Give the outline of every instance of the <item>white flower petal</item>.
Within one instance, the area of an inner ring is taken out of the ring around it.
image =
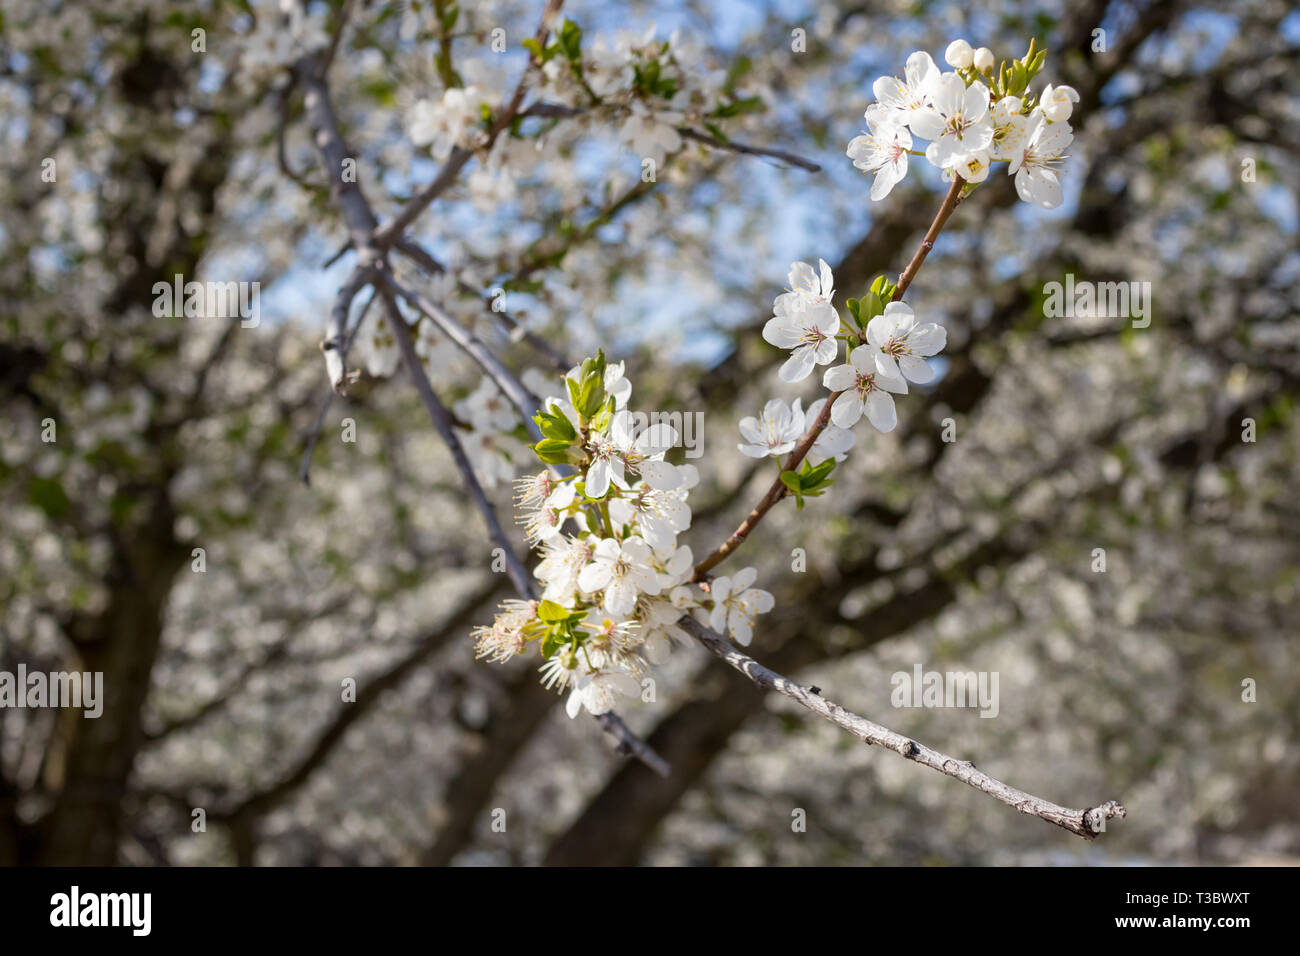
[[[881,391],[873,391],[865,400],[865,408],[868,419],[879,431],[887,433],[891,431],[896,427],[897,421],[895,405],[891,395]]]

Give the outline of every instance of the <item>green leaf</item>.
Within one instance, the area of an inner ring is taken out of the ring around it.
[[[834,468],[836,463],[834,459],[830,458],[813,467],[807,460],[804,461],[800,476],[804,490],[815,487],[825,479]]]
[[[58,519],[70,511],[71,503],[69,498],[62,486],[57,480],[46,477],[33,477],[29,485],[29,496],[32,503],[52,519]]]
[[[720,118],[730,118],[753,112],[762,111],[763,105],[759,97],[749,97],[734,100],[730,102],[718,105],[713,112],[714,116]]]
[[[802,489],[802,483],[799,474],[793,471],[787,470],[781,472],[780,479],[785,486],[793,493],[797,495],[801,493]]]
[[[603,370],[593,370],[583,380],[579,390],[579,394],[575,407],[584,418],[590,419],[600,411],[606,400],[606,395],[603,383]]]
[[[547,413],[543,412],[533,417],[543,435],[547,438],[565,442],[570,445],[577,437],[577,433],[567,416],[561,413]]]
[[[581,59],[581,50],[582,30],[576,23],[566,18],[560,32],[558,40],[561,49],[569,60],[575,62]]]
[[[555,602],[544,600],[539,605],[537,615],[543,621],[549,623],[557,623],[567,621],[571,613],[568,609]]]
[[[870,288],[871,292],[879,296],[882,302],[886,304],[892,300],[896,291],[896,285],[883,275],[878,277],[873,282]]]
[[[568,464],[573,462],[570,453],[571,442],[550,438],[546,438],[533,446],[536,455],[542,462],[550,464]]]
[[[609,396],[605,403],[595,415],[591,416],[590,427],[595,432],[603,432],[609,425],[615,412],[616,402],[614,396]]]
[[[594,372],[598,372],[603,379],[604,374],[607,366],[607,362],[602,349],[599,349],[595,357],[589,357],[583,360],[579,372],[579,379],[584,380]]]
[[[875,291],[871,291],[860,301],[858,317],[860,326],[865,330],[870,321],[884,312],[887,301],[881,294]]]
[[[567,635],[562,631],[550,630],[543,639],[540,651],[543,657],[548,659],[552,657],[567,643]]]

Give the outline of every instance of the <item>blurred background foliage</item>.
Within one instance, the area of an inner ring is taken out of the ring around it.
[[[417,222],[416,233],[480,293],[512,277],[511,308],[573,357],[600,346],[627,362],[637,408],[704,412],[704,451],[690,542],[698,557],[722,539],[772,479],[736,451],[736,422],[770,398],[814,395],[776,381],[779,354],[758,336],[791,259],[830,261],[841,301],[905,264],[941,198],[938,179],[915,173],[879,205],[843,154],[879,75],[960,35],[1010,58],[1034,36],[1051,51],[1045,75],[1080,91],[1064,207],[1049,213],[1023,205],[1000,169],[960,208],[908,296],[918,314],[949,328],[943,375],[902,402],[897,432],[865,429],[829,496],[773,512],[736,561],[755,564],[779,605],[757,627],[753,653],[858,711],[1063,805],[1122,799],[1130,815],[1091,845],[850,737],[757,690],[695,647],[679,649],[657,680],[657,699],[622,711],[675,768],[666,781],[616,756],[590,720],[569,721],[529,666],[475,664],[467,634],[510,591],[447,457],[402,375],[329,409],[306,486],[298,465],[327,388],[318,346],[333,295],[351,260],[325,267],[347,236],[324,191],[297,96],[281,107],[275,3],[6,0],[0,6],[0,395],[0,669],[103,670],[107,701],[99,721],[65,711],[0,710],[0,862],[38,864],[694,863],[721,864],[1256,862],[1300,860],[1300,674],[1295,653],[1300,517],[1296,419],[1300,17],[1285,0],[992,2],[566,4],[587,35],[652,25],[696,47],[700,68],[730,70],[763,107],[730,120],[734,138],[810,157],[823,172],[693,146],[669,163],[657,185],[610,209],[640,170],[607,123],[578,124],[519,182],[461,184]],[[360,3],[331,73],[334,96],[371,201],[386,216],[437,170],[402,132],[414,101],[440,92],[437,17],[430,2]],[[1070,272],[1080,279],[1150,281],[1155,309],[1148,329],[1105,318],[1044,319],[1043,285]],[[261,282],[263,322],[154,318],[152,284],[174,276]],[[1000,673],[1000,712],[892,709],[889,675],[922,667]],[[463,10],[454,49],[459,63],[490,60],[489,31],[505,27],[516,74],[541,5],[503,1]],[[518,370],[546,366],[467,295],[453,305]],[[430,363],[449,403],[478,385],[477,368],[443,348]],[[356,421],[356,444],[340,441],[342,419]],[[319,1],[307,13],[326,24],[335,8]],[[807,811],[807,833],[791,832],[793,809]],[[792,53],[792,30],[807,31],[807,52]]]

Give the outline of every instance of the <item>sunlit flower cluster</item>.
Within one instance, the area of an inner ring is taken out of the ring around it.
[[[536,641],[543,659],[542,679],[548,688],[569,692],[568,713],[611,711],[619,695],[641,695],[643,674],[667,657],[682,613],[691,612],[744,644],[751,640],[754,617],[773,608],[773,596],[752,586],[756,573],[752,568],[700,585],[690,584],[694,571],[692,551],[677,538],[690,527],[689,491],[699,482],[695,466],[665,460],[679,440],[674,427],[659,422],[637,427],[642,420],[627,408],[632,389],[622,363],[606,363],[603,353],[567,373],[562,394],[546,397],[535,419],[544,437],[533,450],[551,468],[517,481],[516,509],[529,541],[543,557],[533,573],[540,585],[539,601],[507,601],[492,624],[475,629],[477,654],[495,661],[508,660]],[[506,413],[486,386],[459,405],[480,425],[505,424]]]
[[[823,386],[836,395],[830,414],[830,424],[819,434],[804,461],[814,467],[829,459],[842,461],[855,439],[848,430],[864,415],[881,432],[890,432],[898,422],[893,395],[908,392],[908,383],[923,384],[932,380],[935,371],[925,360],[939,353],[946,343],[946,331],[935,323],[920,323],[907,303],[890,301],[893,286],[879,278],[863,299],[848,299],[849,320],[844,323],[832,302],[835,282],[830,267],[822,260],[817,270],[803,261],[792,264],[789,276],[790,290],[776,297],[773,316],[764,327],[763,337],[772,345],[792,351],[778,373],[784,382],[798,382],[808,377],[817,365],[831,365],[823,374]],[[775,398],[767,403],[760,417],[741,420],[742,453],[754,457],[780,456],[792,451],[820,414],[826,397],[801,412],[798,399],[792,407]],[[847,349],[843,363],[837,365],[842,341]]]
[[[1021,200],[1052,209],[1063,203],[1063,193],[1058,173],[1074,135],[1067,121],[1079,96],[1071,87],[1047,85],[1036,98],[1027,92],[1029,83],[1041,69],[1046,54],[1031,47],[1024,58],[994,67],[994,56],[988,48],[973,50],[965,40],[956,40],[946,50],[946,60],[955,71],[942,73],[928,53],[919,50],[907,58],[903,78],[883,75],[872,86],[877,100],[865,111],[866,131],[849,142],[847,152],[857,168],[876,175],[869,194],[872,200],[883,199],[908,172],[909,157],[922,155],[950,180],[958,176],[972,187],[986,180],[993,162],[1006,161]],[[929,141],[923,151],[916,148],[916,138]]]

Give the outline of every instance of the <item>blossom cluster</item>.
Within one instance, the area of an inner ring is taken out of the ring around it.
[[[985,46],[975,50],[963,39],[949,44],[945,56],[953,72],[941,72],[927,52],[917,51],[908,56],[903,77],[882,76],[872,85],[876,100],[865,112],[867,131],[848,142],[847,154],[859,169],[876,174],[870,193],[871,200],[882,200],[908,172],[909,156],[922,155],[950,180],[957,176],[973,186],[986,180],[993,162],[1006,161],[1021,200],[1047,208],[1056,208],[1064,199],[1057,171],[1074,136],[1068,121],[1079,98],[1073,87],[1048,84],[1036,98],[1026,88],[1042,67],[1046,51],[1035,51],[1032,42],[1026,56],[1009,64],[1003,61],[995,73],[993,53]],[[914,149],[914,137],[930,141],[923,151]]]
[[[579,25],[566,18],[545,47],[532,38],[523,43],[540,69],[539,86],[545,90],[547,108],[577,124],[616,124],[620,142],[638,157],[660,166],[683,148],[682,126],[707,126],[762,109],[760,99],[737,94],[725,69],[708,61],[704,50],[677,32],[659,39],[654,24],[642,31],[618,30],[587,41]],[[499,77],[473,63],[467,63],[459,86],[449,86],[436,97],[423,97],[407,113],[406,126],[411,142],[442,162],[455,148],[478,149],[486,140],[489,123],[508,97]],[[535,167],[545,151],[554,151],[546,131],[528,134],[513,125],[507,134],[496,138],[489,156],[468,182],[472,194],[498,189],[508,199],[514,179]]]
[[[544,438],[533,447],[538,459],[551,467],[517,482],[519,517],[529,541],[543,556],[534,573],[541,586],[540,600],[506,601],[492,624],[475,629],[477,656],[503,662],[523,652],[535,641],[543,658],[542,679],[546,687],[568,692],[567,713],[607,713],[620,695],[640,696],[642,675],[667,657],[674,637],[684,637],[675,625],[685,612],[748,645],[755,616],[773,608],[772,594],[752,586],[757,574],[751,567],[701,586],[690,583],[694,572],[691,547],[678,544],[678,536],[691,526],[690,491],[700,479],[694,465],[674,465],[665,458],[678,441],[675,429],[663,423],[637,430],[638,417],[627,408],[632,388],[622,363],[608,363],[602,353],[571,370],[563,379],[564,393],[545,397],[535,419]]]
[[[736,96],[728,87],[727,71],[707,62],[703,50],[676,31],[661,40],[653,24],[642,31],[618,30],[611,36],[600,34],[590,43],[584,43],[581,29],[567,20],[555,43],[541,52],[542,71],[555,97],[568,106],[593,113],[618,123],[620,141],[639,157],[652,160],[658,166],[684,146],[679,127],[685,124],[702,124],[730,118],[759,108],[757,99]]]
[[[881,432],[891,432],[897,422],[893,395],[908,392],[908,383],[923,384],[933,380],[935,371],[925,360],[939,353],[946,344],[946,330],[937,324],[919,322],[910,305],[892,299],[895,287],[882,277],[873,284],[863,299],[848,299],[849,320],[845,323],[832,303],[835,279],[826,261],[820,261],[818,270],[803,262],[793,263],[789,275],[790,289],[774,300],[774,316],[764,325],[763,338],[776,347],[791,351],[778,373],[781,380],[792,384],[806,379],[818,365],[829,365],[823,376],[823,385],[835,396],[828,425],[817,436],[804,460],[809,471],[831,460],[823,475],[845,457],[855,440],[850,430],[863,415]],[[818,420],[827,398],[820,398],[803,413],[798,399],[791,407],[778,398],[767,402],[761,418],[745,418],[740,424],[742,453],[759,458],[791,452],[809,427]],[[845,360],[838,365],[841,343],[845,346]]]

